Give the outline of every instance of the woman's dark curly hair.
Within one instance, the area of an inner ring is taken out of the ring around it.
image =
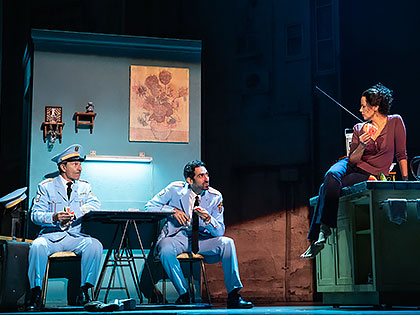
[[[389,89],[382,84],[378,83],[363,92],[362,96],[366,97],[367,103],[371,106],[379,106],[378,110],[380,114],[388,115],[390,110],[393,99],[393,94],[392,96],[393,91]]]

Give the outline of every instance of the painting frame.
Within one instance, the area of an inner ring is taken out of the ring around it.
[[[50,122],[61,123],[62,121],[62,107],[60,106],[45,106],[45,122]]]
[[[129,142],[158,142],[189,143],[189,99],[190,95],[189,68],[185,67],[151,66],[143,65],[130,65],[130,97],[129,120]]]

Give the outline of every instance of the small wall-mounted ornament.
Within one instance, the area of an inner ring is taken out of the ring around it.
[[[62,121],[62,107],[46,106],[45,109],[45,120],[40,127],[43,132],[43,138],[44,144],[48,140],[49,147],[53,146],[58,137],[60,144],[62,140],[62,131],[64,124]]]
[[[94,107],[93,102],[88,102],[88,104],[86,106],[86,112],[89,113],[93,113],[94,109]]]

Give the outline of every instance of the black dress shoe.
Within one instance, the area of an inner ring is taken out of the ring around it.
[[[39,286],[38,286],[31,289],[31,298],[29,303],[27,307],[27,311],[40,311],[41,309],[41,291]]]
[[[243,300],[237,289],[235,289],[230,293],[229,293],[227,301],[227,308],[230,309],[249,309],[253,307],[254,306],[252,302],[248,302]]]
[[[80,292],[77,298],[76,299],[77,305],[83,306],[84,305],[92,301],[89,295],[88,291],[92,286],[87,284],[81,287],[80,288]]]
[[[190,297],[188,292],[185,293],[179,296],[175,303],[175,304],[180,305],[191,304]]]

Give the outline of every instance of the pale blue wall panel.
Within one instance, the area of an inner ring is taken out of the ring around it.
[[[117,163],[104,163],[112,168],[94,166],[94,162],[84,162],[83,167],[82,178],[89,180],[92,184],[93,192],[100,197],[105,209],[130,208],[141,208],[147,200],[171,181],[183,179],[182,170],[185,163],[190,160],[200,158],[201,145],[201,66],[199,62],[142,59],[140,53],[138,58],[118,56],[82,54],[83,48],[79,45],[77,53],[66,52],[66,47],[47,52],[43,45],[39,51],[35,42],[33,82],[32,118],[30,152],[30,181],[29,194],[30,198],[35,197],[37,185],[46,174],[56,171],[57,167],[50,159],[74,142],[83,145],[86,155],[93,149],[99,155],[138,156],[140,151],[153,158],[153,162],[148,164],[126,163],[120,165],[124,170],[119,173],[115,171]],[[189,143],[129,142],[129,84],[130,65],[183,67],[189,69],[189,89],[190,93],[189,108]],[[44,117],[45,106],[62,106],[64,125],[62,143],[57,140],[50,152],[43,141],[41,127]],[[94,112],[97,113],[92,134],[86,129],[80,129],[76,134],[73,114],[78,111],[83,112],[88,101],[92,101],[95,106]],[[170,50],[166,50],[166,56],[170,56]],[[130,52],[136,49],[130,46]]]

